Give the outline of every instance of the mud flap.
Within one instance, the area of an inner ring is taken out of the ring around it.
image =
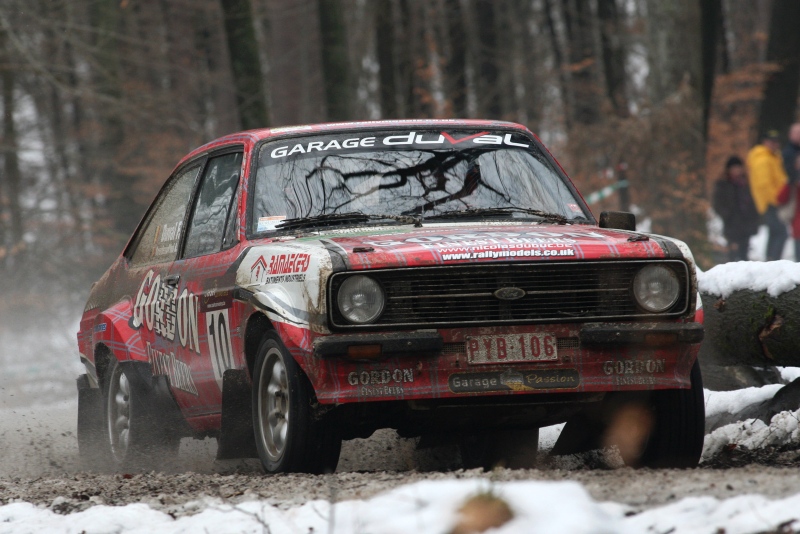
[[[223,377],[222,408],[221,427],[216,458],[219,460],[239,458],[258,458],[252,419],[251,385],[246,370],[230,369],[224,372]]]
[[[147,399],[147,405],[140,408],[152,422],[152,428],[157,429],[169,429],[171,435],[177,438],[191,435],[192,432],[171,392],[168,377],[163,375],[153,376],[150,362],[126,361],[118,363],[127,371],[132,371],[126,373],[132,387],[140,393],[133,398],[142,400]]]

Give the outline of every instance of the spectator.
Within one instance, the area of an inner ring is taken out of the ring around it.
[[[798,147],[798,154],[794,160],[793,170],[796,177],[794,184],[787,184],[782,190],[778,197],[778,203],[792,207],[793,211],[790,223],[791,232],[794,239],[794,244],[795,262],[800,261],[800,210],[797,209],[800,207],[800,182],[796,181],[800,174],[800,147]],[[794,195],[795,203],[790,203],[791,195]],[[800,127],[797,132],[800,134]]]
[[[782,218],[784,222],[789,224],[794,238],[794,247],[795,261],[800,261],[800,220],[798,220],[798,203],[788,201],[793,193],[797,199],[796,190],[800,181],[800,123],[795,123],[790,127],[788,142],[782,152],[784,167],[789,180],[789,187],[780,195],[779,202],[786,205],[779,211],[788,212],[783,214]]]
[[[782,152],[784,167],[790,184],[796,184],[800,175],[796,163],[800,154],[800,123],[793,123],[789,131],[789,139],[787,144],[784,148]]]
[[[728,243],[728,261],[746,261],[748,257],[749,243],[750,237],[756,233],[759,224],[758,215],[751,193],[743,162],[738,156],[731,156],[726,163],[724,172],[721,178],[716,182],[713,199],[713,208],[722,219],[724,224],[724,235]]]
[[[786,225],[779,218],[777,212],[778,196],[788,182],[788,178],[784,168],[780,148],[778,131],[770,130],[764,137],[761,143],[752,148],[748,154],[746,160],[751,193],[759,214],[763,217],[764,223],[768,226],[769,232],[766,254],[767,261],[773,261],[781,258],[785,242],[788,236]]]

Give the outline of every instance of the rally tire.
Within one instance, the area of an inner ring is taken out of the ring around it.
[[[611,446],[618,448],[624,464],[634,467],[671,468],[691,468],[697,466],[702,452],[705,430],[705,408],[702,379],[699,364],[695,362],[690,373],[691,387],[687,389],[622,392],[609,394],[601,405],[584,411],[569,419],[550,454],[558,455],[576,454]],[[632,443],[625,445],[617,440],[616,436],[641,436]],[[648,430],[642,432],[643,424]]]
[[[338,462],[342,441],[329,419],[319,412],[312,386],[303,371],[288,352],[275,332],[269,332],[264,336],[257,354],[253,370],[252,407],[256,446],[263,469],[267,474],[296,472],[318,474],[334,471]]]
[[[136,471],[159,469],[166,467],[172,462],[177,454],[181,437],[161,423],[164,415],[157,413],[153,400],[131,375],[133,371],[114,360],[106,372],[104,384],[105,423],[110,462],[115,470]]]
[[[651,407],[654,413],[656,423],[641,458],[640,465],[646,467],[669,468],[692,468],[698,465],[702,452],[705,433],[705,405],[702,378],[699,363],[696,361],[691,370],[691,389],[653,391]]]

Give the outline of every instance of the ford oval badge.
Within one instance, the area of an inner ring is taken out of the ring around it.
[[[526,295],[526,291],[522,289],[515,287],[505,287],[497,290],[493,293],[497,299],[510,301],[520,299]]]

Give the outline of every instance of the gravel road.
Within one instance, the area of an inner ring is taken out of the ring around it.
[[[454,450],[416,451],[414,441],[398,439],[391,431],[381,431],[370,439],[345,442],[338,473],[322,476],[297,475],[263,476],[256,461],[214,462],[215,442],[184,440],[177,464],[169,473],[105,474],[85,472],[79,468],[75,435],[76,405],[72,400],[44,406],[24,407],[0,406],[0,450],[5,451],[0,461],[0,503],[22,500],[49,507],[64,514],[98,504],[120,505],[139,501],[177,516],[194,513],[202,501],[235,502],[259,498],[281,507],[290,507],[315,499],[341,500],[368,497],[399,485],[423,479],[468,478],[481,477],[496,481],[517,480],[575,480],[583,484],[595,499],[627,503],[639,509],[662,504],[692,495],[710,495],[723,498],[752,492],[778,498],[800,492],[799,455],[793,451],[771,456],[767,466],[757,458],[737,459],[743,466],[732,468],[709,467],[690,470],[643,470],[598,468],[594,457],[557,461],[542,459],[539,469],[519,470],[499,469],[489,473],[473,470],[447,470],[454,461]]]

